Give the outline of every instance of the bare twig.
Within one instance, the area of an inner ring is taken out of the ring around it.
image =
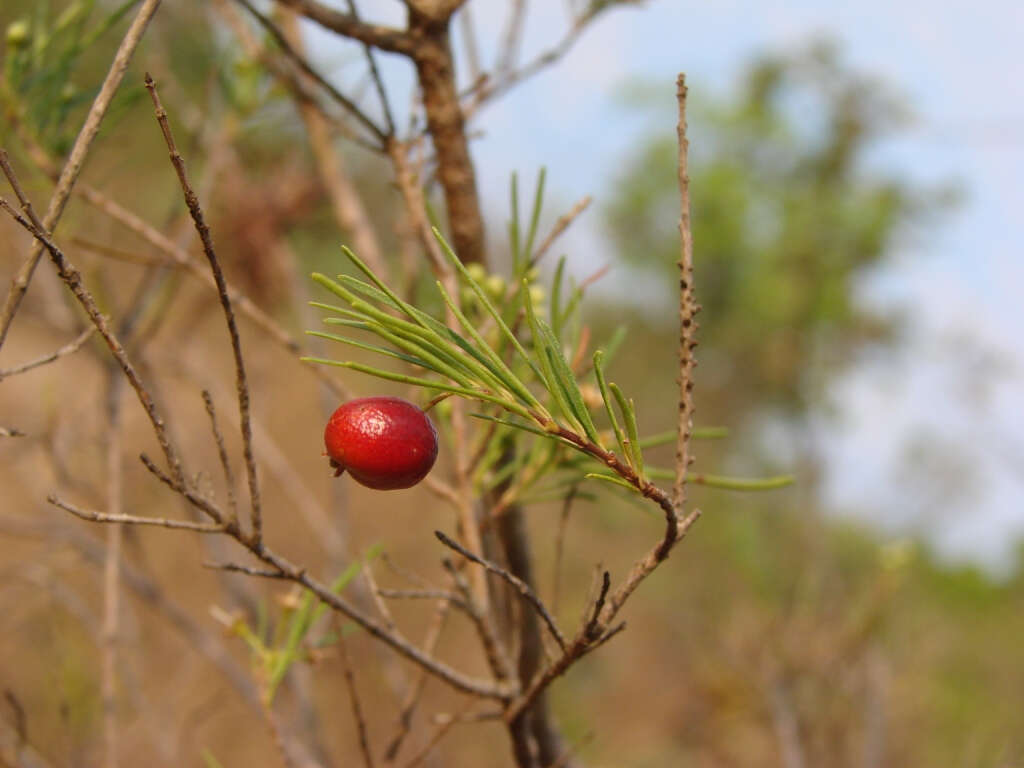
[[[30,201],[23,194],[12,169],[7,161],[6,154],[0,151],[0,166],[15,190],[28,219],[17,213],[4,198],[0,198],[0,207],[7,211],[14,219],[44,245],[56,267],[61,278],[85,310],[91,321],[100,333],[135,391],[153,426],[155,434],[167,461],[175,482],[183,484],[183,473],[177,453],[171,444],[164,424],[156,409],[152,396],[143,384],[137,372],[129,360],[123,347],[109,326],[108,320],[100,311],[92,295],[84,286],[81,275],[49,237],[33,211]]]
[[[160,126],[184,195],[187,207],[194,222],[215,279],[229,334],[235,362],[237,394],[244,454],[250,498],[252,535],[254,543],[258,545],[262,539],[262,512],[256,464],[252,444],[252,432],[250,420],[250,395],[237,325],[226,284],[201,207],[188,180],[183,160],[175,144],[166,113],[160,101],[153,79],[147,73],[144,84],[150,93],[154,106],[157,120]]]
[[[339,638],[337,643],[338,657],[342,666],[342,670],[348,692],[354,720],[355,720],[360,748],[365,768],[373,768],[374,762],[370,747],[366,722],[357,689],[353,672],[351,659],[345,642],[341,635],[341,629],[338,625],[337,632]]]
[[[407,32],[381,25],[364,23],[351,14],[342,13],[315,0],[278,0],[282,4],[294,10],[318,24],[343,36],[351,38],[383,50],[412,56],[417,42]]]
[[[375,57],[371,46],[363,41],[364,54],[367,60],[368,67],[378,95],[387,125],[387,134],[394,137],[396,133],[396,127],[384,84],[378,69]],[[360,21],[355,0],[346,0],[351,15]]]
[[[471,698],[456,715],[449,720],[437,724],[434,732],[428,739],[422,750],[418,753],[405,764],[404,768],[415,768],[423,763],[427,756],[456,723],[460,722],[460,716],[466,713],[474,703]]]
[[[66,502],[51,494],[47,500],[55,506],[68,512],[81,519],[93,522],[117,524],[147,525],[172,529],[187,530],[202,533],[222,533],[226,530],[223,525],[152,517],[139,516],[127,514],[101,512],[84,509]]]
[[[389,743],[384,755],[384,764],[393,765],[404,741],[411,729],[413,717],[427,680],[426,669],[420,668],[419,673],[408,690],[401,704],[398,721],[397,731]],[[446,600],[442,600],[437,603],[431,623],[428,627],[423,645],[425,652],[432,655],[436,648],[449,610],[450,602]]]
[[[677,81],[677,96],[679,108],[678,137],[679,150],[678,179],[681,200],[679,229],[681,241],[680,274],[680,299],[679,374],[678,433],[676,451],[676,472],[672,499],[678,516],[682,516],[686,501],[686,475],[691,462],[690,445],[693,426],[693,372],[696,365],[694,350],[697,345],[695,337],[697,326],[695,318],[700,309],[694,298],[693,273],[693,246],[690,216],[690,205],[688,163],[688,145],[686,115],[687,88],[684,75],[680,74]]]
[[[118,764],[119,740],[117,709],[118,642],[120,605],[122,524],[114,524],[107,529],[106,555],[104,574],[101,681],[104,731],[104,768],[116,768]],[[116,518],[122,516],[121,428],[120,407],[121,380],[115,366],[109,366],[107,421],[107,514]]]
[[[234,487],[235,482],[233,473],[222,435],[218,426],[214,404],[209,391],[204,389],[202,395],[207,413],[209,417],[212,431],[218,450],[218,454],[225,480],[226,494],[230,513],[228,519],[228,523],[237,523],[237,504]]]
[[[297,52],[280,28],[266,16],[260,12],[247,0],[235,0],[245,8],[274,39],[286,57],[290,61],[328,93],[345,111],[374,136],[376,143],[370,143],[371,147],[380,150],[383,146],[388,134],[378,126],[350,99],[342,93],[314,69],[302,55]],[[285,2],[284,5],[289,6],[294,4]]]
[[[473,553],[440,531],[435,531],[435,536],[445,545],[509,583],[534,609],[545,623],[561,649],[565,651],[566,641],[546,607],[530,586],[521,579],[497,565]]]
[[[558,219],[552,229],[535,251],[530,260],[531,266],[539,262],[557,239],[561,236],[590,205],[593,197],[587,195],[577,202],[568,212]]]
[[[242,573],[254,577],[272,579],[283,579],[287,577],[279,570],[255,568],[255,567],[229,562],[220,563],[212,562],[205,562],[201,565],[207,569],[238,573]]]
[[[159,6],[160,0],[144,0],[122,40],[114,57],[110,68],[95,98],[63,168],[45,214],[37,229],[44,233],[51,233],[58,223],[98,131],[102,120],[119,86],[133,54],[141,40],[147,26]],[[12,322],[44,249],[41,243],[36,243],[15,277],[0,313],[0,347],[2,347]]]
[[[217,287],[215,279],[209,270],[205,269],[184,250],[146,222],[96,189],[84,184],[78,190],[84,199],[167,255],[175,264],[216,291]],[[233,305],[290,354],[299,355],[303,352],[303,346],[274,320],[256,305],[253,301],[229,284],[228,293]],[[344,398],[348,397],[347,391],[325,371],[322,365],[302,364],[336,394]]]
[[[49,354],[28,362],[6,369],[0,369],[0,381],[9,376],[19,374],[50,363],[77,351],[89,340],[96,329],[90,326],[72,341]]]
[[[475,598],[465,577],[446,557],[443,564],[462,598],[460,602],[466,606],[467,612],[477,631],[485,657],[492,672],[498,681],[507,681],[512,679],[512,667],[506,651],[493,624],[490,612],[484,610]]]

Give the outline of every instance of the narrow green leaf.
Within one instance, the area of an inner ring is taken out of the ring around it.
[[[511,218],[509,225],[510,248],[513,258],[514,272],[518,272],[519,266],[521,262],[520,243],[520,228],[519,211],[518,188],[518,177],[516,172],[512,172],[510,180],[510,196]]]
[[[444,252],[465,282],[469,285],[488,313],[495,321],[502,332],[522,358],[531,368],[539,380],[544,380],[539,370],[486,294],[482,287],[475,281],[441,234],[435,227],[433,232]]]
[[[201,753],[202,758],[207,768],[223,768],[222,764],[217,760],[208,748],[204,748]]]
[[[561,343],[551,328],[542,319],[538,318],[537,323],[547,343],[547,352],[551,357],[552,368],[557,379],[565,391],[577,419],[581,423],[588,438],[593,442],[601,444],[595,424],[585,403],[574,374],[564,354]]]
[[[552,327],[556,335],[560,337],[562,332],[561,311],[562,289],[567,258],[563,255],[558,261],[552,282],[549,315]]]
[[[740,491],[763,491],[779,489],[794,484],[795,478],[791,475],[782,475],[757,478],[746,478],[698,473],[688,473],[686,482],[725,490]],[[649,468],[649,477],[657,479],[674,479],[675,471],[670,469],[658,468]]]
[[[583,476],[588,479],[596,479],[611,483],[625,488],[635,493],[639,493],[639,490],[631,484],[618,476],[600,473],[588,473]]]
[[[276,691],[291,665],[298,659],[300,646],[308,631],[322,614],[326,607],[310,592],[306,590],[298,609],[291,618],[286,642],[277,655],[275,664],[267,678],[266,693],[268,702],[272,702]],[[331,584],[331,591],[335,594],[340,593],[360,570],[361,564],[355,561]]]
[[[552,360],[552,356],[548,354],[549,341],[541,329],[539,321],[535,313],[529,294],[527,282],[525,277],[522,282],[522,291],[528,323],[531,329],[534,347],[540,363],[541,380],[568,424],[575,430],[579,432],[583,431],[582,423],[577,419],[564,387],[560,385],[554,371]]]
[[[559,439],[557,435],[531,425],[509,419],[505,419],[481,413],[470,413],[469,416],[479,419],[493,422],[526,432],[545,437]]]
[[[493,403],[528,420],[532,420],[531,413],[517,403],[483,391],[459,386],[450,385],[443,382],[393,372],[377,368],[352,361],[341,361],[316,357],[306,356],[299,359],[304,362],[311,362],[345,368],[378,377],[383,379],[416,386],[463,395],[472,399]]]
[[[609,386],[615,398],[626,425],[626,429],[629,440],[629,449],[628,454],[631,458],[631,464],[641,478],[644,474],[642,450],[639,445],[639,441],[635,409],[632,399],[627,400],[616,383],[610,383]]]
[[[411,364],[434,371],[439,374],[446,375],[443,371],[437,370],[424,360],[413,356],[394,351],[384,347],[362,342],[339,335],[323,332],[306,330],[305,334],[342,343],[355,347],[405,361]]]
[[[527,264],[532,261],[533,251],[533,247],[539,222],[543,199],[546,174],[546,167],[541,167],[538,176],[530,222],[525,248],[523,250],[523,255],[524,259]]]
[[[673,430],[655,434],[640,440],[640,446],[643,448],[649,448],[674,443],[677,437],[677,433]],[[727,438],[729,431],[727,427],[705,427],[703,428],[694,428],[691,435],[693,439],[707,440]]]
[[[479,351],[487,358],[488,362],[484,363],[489,371],[501,381],[502,387],[508,390],[518,397],[528,406],[539,407],[540,403],[537,399],[490,346],[464,314],[440,281],[436,281],[436,285],[443,300],[461,325],[475,342]]]
[[[607,414],[621,454],[632,465],[631,453],[627,449],[626,437],[616,418],[604,373],[603,365],[604,351],[599,349],[593,355],[594,371],[605,408]]]

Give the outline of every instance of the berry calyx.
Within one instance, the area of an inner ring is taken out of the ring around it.
[[[405,489],[417,484],[428,474],[437,457],[438,445],[437,433],[427,414],[415,405],[398,397],[369,397],[351,400],[341,405],[330,417],[324,432],[325,448],[337,477],[346,471],[360,484],[378,490]]]

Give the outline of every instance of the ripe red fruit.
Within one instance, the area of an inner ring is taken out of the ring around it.
[[[339,477],[346,469],[357,482],[372,489],[384,490],[408,488],[420,482],[431,469],[437,457],[438,443],[436,430],[426,413],[412,403],[396,397],[370,397],[352,400],[343,404],[332,414],[325,428],[324,437],[327,454]]]

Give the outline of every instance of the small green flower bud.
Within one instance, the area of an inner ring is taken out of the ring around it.
[[[484,281],[487,275],[486,271],[482,265],[478,263],[473,263],[467,266],[467,270],[471,278],[478,283],[480,283]]]
[[[541,286],[533,285],[529,289],[530,302],[536,307],[540,305],[545,300],[545,291]]]
[[[489,296],[494,299],[499,299],[504,295],[506,286],[505,281],[500,275],[489,275],[484,281],[483,287]]]
[[[28,20],[24,19],[20,19],[9,24],[6,31],[6,42],[9,47],[16,50],[21,49],[27,46],[31,37],[31,30]]]

